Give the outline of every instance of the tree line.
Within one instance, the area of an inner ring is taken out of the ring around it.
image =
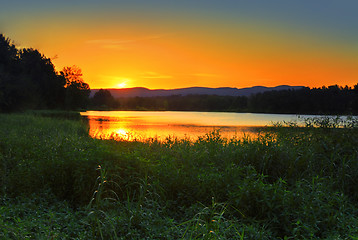
[[[289,113],[308,114],[351,114],[358,115],[358,83],[353,87],[333,85],[326,87],[325,86],[318,88],[308,88],[308,87],[297,90],[272,91],[261,93],[254,95],[249,98],[248,108],[257,112]]]
[[[83,81],[81,69],[75,66],[65,67],[62,71],[57,72],[50,58],[48,58],[35,49],[31,48],[17,48],[11,40],[0,33],[0,112],[4,112],[21,111],[29,109],[66,109],[70,110],[82,108],[86,108],[89,101],[90,88],[88,84]]]
[[[82,78],[81,69],[75,66],[65,67],[60,72],[56,71],[52,61],[37,50],[32,48],[17,48],[10,39],[0,33],[0,112],[22,111],[28,109],[60,109],[73,110],[91,108],[91,109],[140,110],[192,111],[221,111],[244,112],[279,113],[314,114],[358,114],[358,83],[353,87],[333,85],[328,87],[312,88],[307,87],[296,90],[269,91],[248,96],[242,96],[192,95],[185,96],[177,95],[165,97],[143,97],[121,98],[115,99],[108,90],[101,89],[90,99],[90,87]]]
[[[99,109],[138,110],[154,110],[177,111],[219,111],[242,112],[271,113],[304,114],[358,114],[358,84],[353,87],[333,85],[328,87],[312,88],[305,87],[300,89],[294,90],[267,91],[249,96],[240,96],[236,97],[232,96],[202,95],[189,95],[185,96],[177,95],[162,97],[139,97],[121,98],[115,99],[108,90],[102,89],[97,92],[91,100],[92,108]]]

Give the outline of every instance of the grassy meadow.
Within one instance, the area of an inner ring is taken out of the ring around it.
[[[324,118],[307,121],[305,127],[300,127],[293,123],[279,124],[262,132],[257,139],[244,138],[223,139],[218,132],[209,133],[194,141],[168,138],[164,141],[150,140],[143,142],[131,142],[93,139],[89,137],[86,125],[76,118],[76,113],[67,114],[42,112],[21,114],[0,114],[0,239],[358,239],[358,130],[356,121]]]

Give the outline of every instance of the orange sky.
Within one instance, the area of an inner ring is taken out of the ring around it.
[[[217,12],[215,8],[197,14],[170,10],[148,10],[134,11],[135,6],[130,6],[136,14],[130,14],[129,10],[121,15],[121,8],[117,8],[118,12],[107,9],[78,12],[74,11],[67,12],[65,17],[61,9],[51,13],[23,12],[23,16],[26,21],[17,19],[12,22],[8,15],[7,24],[4,24],[4,15],[0,20],[5,35],[14,40],[17,45],[36,48],[52,59],[58,71],[65,66],[77,65],[82,69],[85,81],[93,88],[146,87],[152,89],[165,89],[197,86],[210,87],[247,87],[259,85],[274,86],[286,84],[316,87],[335,84],[352,86],[358,82],[358,51],[356,35],[346,37],[336,29],[301,24],[297,21],[279,21],[264,14],[252,16],[250,15],[238,17],[228,9],[224,8]]]

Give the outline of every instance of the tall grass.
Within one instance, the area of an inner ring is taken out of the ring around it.
[[[1,124],[0,129],[1,175],[1,189],[2,193],[10,197],[22,195],[29,195],[49,190],[55,194],[59,199],[65,199],[77,204],[87,203],[92,193],[93,185],[97,176],[95,169],[98,164],[105,156],[105,146],[96,144],[96,140],[88,138],[86,127],[79,122],[64,120],[52,119],[27,115],[0,115]]]
[[[25,218],[20,218],[20,223],[15,223],[9,209],[14,207],[24,211],[19,205],[29,201],[31,206],[41,206],[45,213],[49,202],[72,207],[67,211],[71,220],[77,219],[79,232],[70,232],[74,238],[117,239],[301,239],[343,239],[358,237],[358,192],[356,188],[358,180],[358,130],[355,124],[335,126],[326,124],[318,127],[311,125],[303,128],[293,124],[277,126],[261,133],[257,139],[244,138],[223,139],[217,131],[202,136],[196,142],[185,139],[168,138],[164,141],[152,140],[137,142],[91,139],[86,128],[81,122],[30,115],[0,115],[0,186],[3,205],[0,220],[9,236],[13,234],[35,236]],[[41,228],[53,228],[53,225],[42,224]],[[41,199],[40,203],[30,202],[35,198]],[[52,229],[48,234],[60,234]],[[62,214],[54,217],[56,223]]]

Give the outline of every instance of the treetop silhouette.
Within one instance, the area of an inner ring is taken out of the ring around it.
[[[28,109],[70,109],[85,108],[88,100],[90,89],[87,83],[83,82],[81,69],[75,66],[67,67],[60,73],[56,71],[51,59],[46,57],[37,50],[32,48],[27,48],[19,49],[14,45],[10,39],[0,33],[0,111],[20,111]]]

